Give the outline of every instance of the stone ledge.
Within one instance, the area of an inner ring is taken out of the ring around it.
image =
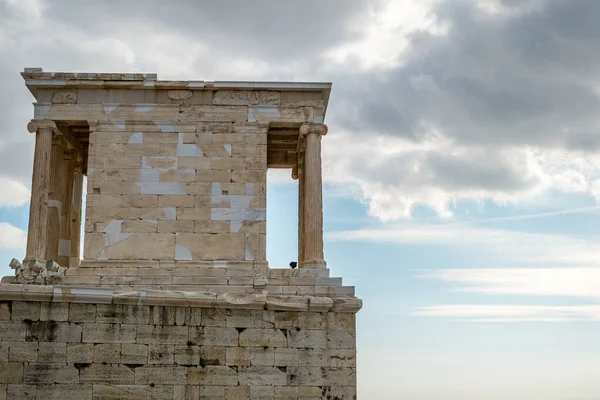
[[[45,286],[14,284],[0,284],[0,300],[35,301],[44,301],[58,303],[80,303],[170,306],[205,308],[252,309],[259,310],[296,311],[334,312],[356,313],[362,308],[362,300],[352,296],[332,298],[317,296],[291,296],[269,295],[266,290],[252,294],[220,294],[208,292],[194,292],[153,290],[121,291],[110,288]]]

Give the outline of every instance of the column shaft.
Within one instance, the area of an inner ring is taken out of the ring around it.
[[[60,219],[60,234],[59,243],[58,262],[61,266],[68,267],[69,265],[71,253],[70,250],[71,243],[70,230],[71,225],[70,221],[71,217],[72,198],[74,170],[73,150],[65,150],[63,158],[64,162],[63,175],[63,187],[61,204],[62,203]]]
[[[304,261],[304,214],[305,216],[304,207],[304,179],[303,166],[299,164],[298,171],[298,266],[302,265]]]
[[[28,228],[28,236],[25,260],[43,260],[46,252],[47,238],[48,212],[48,197],[50,181],[50,168],[52,141],[53,130],[49,127],[39,127],[31,124],[28,128],[36,131],[36,136],[32,182],[30,208]]]
[[[304,157],[303,173],[304,177],[304,195],[303,208],[304,212],[303,225],[303,239],[304,255],[302,267],[307,268],[325,268],[326,264],[324,260],[323,245],[323,226],[322,193],[321,150],[321,138],[327,131],[325,124],[304,124],[299,131],[302,133],[306,144],[306,149]]]
[[[61,223],[62,205],[64,186],[64,176],[63,172],[64,166],[64,157],[63,138],[60,136],[55,136],[52,145],[50,172],[50,188],[48,206],[49,204],[47,231],[47,238],[46,259],[58,262],[59,250],[59,245],[61,234]]]
[[[81,222],[82,224],[82,206],[83,184],[83,175],[81,163],[77,163],[74,170],[72,196],[71,204],[70,229],[70,256],[69,267],[78,267],[80,262]]]

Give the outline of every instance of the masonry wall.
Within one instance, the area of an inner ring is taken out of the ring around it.
[[[195,122],[196,116],[191,116],[188,122],[179,121],[179,107],[161,106],[156,108],[153,116],[169,122],[138,121],[123,123],[98,123],[90,134],[90,154],[88,170],[88,192],[86,214],[86,244],[84,258],[96,260],[150,259],[167,260],[210,260],[249,261],[265,259],[266,209],[265,185],[266,181],[266,128],[261,128],[258,123],[246,123],[247,111],[230,107],[225,110],[231,121],[207,122]]]
[[[210,399],[218,400],[259,399],[303,400],[324,399],[356,399],[355,315],[350,313],[332,313],[220,309],[37,302],[0,301],[0,399],[86,400],[91,399]]]

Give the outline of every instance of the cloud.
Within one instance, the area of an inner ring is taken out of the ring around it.
[[[47,70],[158,72],[161,79],[207,79],[314,80],[335,82],[327,118],[331,133],[324,141],[326,180],[350,188],[344,191],[368,204],[370,215],[387,222],[410,217],[415,205],[427,206],[442,216],[452,216],[451,204],[462,199],[491,200],[499,204],[526,203],[551,195],[554,190],[599,198],[596,180],[600,182],[600,116],[596,115],[600,100],[600,56],[590,50],[598,41],[600,26],[590,17],[600,11],[599,2],[579,0],[568,2],[555,0],[458,2],[437,0],[411,1],[312,0],[299,3],[273,0],[221,2],[179,1],[174,5],[148,0],[143,8],[135,1],[95,1],[0,0],[0,81],[6,94],[0,97],[0,175],[29,184],[34,139],[24,129],[32,114],[31,98],[18,74],[26,66],[42,66]]]
[[[587,236],[570,236],[566,235],[533,233],[461,224],[437,224],[414,223],[398,226],[393,226],[345,231],[329,232],[325,234],[326,239],[332,241],[357,241],[406,244],[410,245],[443,246],[466,252],[472,255],[480,255],[493,256],[495,260],[503,260],[510,262],[546,266],[578,266],[593,267],[600,266],[597,255],[600,251],[600,244],[596,238]]]
[[[2,189],[0,192],[0,207],[18,207],[22,206],[27,203],[30,199],[30,190],[21,183],[13,180],[2,177],[0,177],[0,186]]]
[[[26,245],[27,236],[26,232],[8,223],[4,222],[0,222],[0,250],[24,250]]]
[[[522,305],[435,305],[437,306],[422,307],[415,310],[412,314],[416,316],[429,317],[441,317],[447,319],[476,322],[504,323],[527,322],[555,322],[600,321],[600,305],[554,306]]]
[[[504,268],[500,269],[490,268],[488,269],[456,269],[438,270],[419,275],[423,278],[442,281],[452,285],[455,291],[482,294],[509,295],[548,296],[560,296],[577,297],[600,300],[600,268]]]

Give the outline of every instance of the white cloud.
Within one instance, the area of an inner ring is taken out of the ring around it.
[[[433,317],[439,317],[464,321],[499,323],[524,322],[562,322],[585,321],[600,321],[600,305],[554,306],[522,305],[436,305],[434,306],[417,308],[412,314],[416,316]]]
[[[0,190],[0,207],[19,207],[24,205],[30,201],[30,190],[20,182],[4,177],[0,177],[0,187],[3,190]]]
[[[0,222],[0,249],[5,250],[21,250],[25,249],[27,238],[26,232],[8,223],[4,222]]]
[[[443,281],[452,284],[455,291],[487,294],[547,296],[562,296],[579,297],[600,300],[600,268],[505,268],[499,269],[492,268],[488,269],[458,269],[438,270],[420,275],[424,278]]]
[[[600,266],[598,259],[600,252],[600,242],[594,237],[581,237],[553,234],[532,233],[460,224],[422,224],[412,223],[399,226],[394,226],[346,231],[330,232],[325,234],[327,239],[333,241],[361,241],[436,246],[447,246],[467,252],[471,255],[482,255],[492,256],[497,260],[503,260],[507,262],[528,263],[545,266],[580,266],[591,267]]]

